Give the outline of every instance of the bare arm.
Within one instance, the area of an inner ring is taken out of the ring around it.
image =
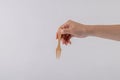
[[[62,38],[61,36],[63,44],[67,44],[72,42],[69,40],[73,37],[82,38],[90,36],[100,37],[102,38],[109,39],[113,40],[120,41],[120,25],[87,25],[83,24],[70,20],[69,20],[61,26],[59,28],[57,32],[57,36],[58,36],[58,33],[61,33],[62,34]],[[58,37],[55,38],[59,39],[58,38]]]
[[[120,25],[88,25],[87,28],[87,32],[89,36],[94,36],[103,38],[115,40],[120,41]]]

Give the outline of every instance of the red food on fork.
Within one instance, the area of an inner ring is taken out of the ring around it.
[[[66,44],[71,44],[70,38],[71,40],[71,34],[62,34],[61,39],[62,37],[63,43],[63,44],[68,45]]]

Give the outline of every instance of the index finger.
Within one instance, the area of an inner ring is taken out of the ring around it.
[[[61,34],[61,30],[64,28],[62,27],[63,25],[59,27],[56,33],[56,39],[58,39],[58,34]]]

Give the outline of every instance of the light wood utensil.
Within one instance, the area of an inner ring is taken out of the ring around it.
[[[61,34],[58,34],[58,44],[56,50],[56,58],[59,59],[61,55],[61,46],[60,42],[61,38]]]

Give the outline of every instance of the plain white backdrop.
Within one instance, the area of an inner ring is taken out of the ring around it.
[[[71,19],[81,23],[88,24],[120,24],[120,0],[0,0],[0,80],[120,80],[120,41],[115,41],[104,39],[94,37],[90,37],[82,39],[72,38],[72,45],[66,46],[62,45],[62,55],[60,60],[56,60],[55,55],[55,49],[57,45],[57,42],[55,38],[55,35],[58,27],[68,20]]]

